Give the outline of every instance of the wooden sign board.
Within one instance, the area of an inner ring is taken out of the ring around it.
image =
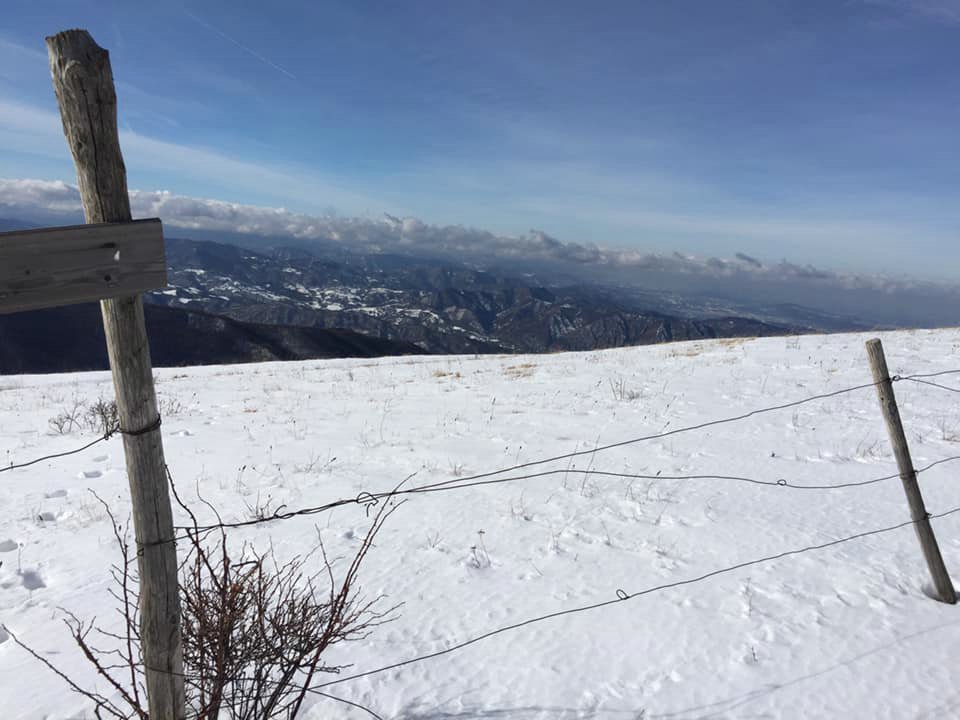
[[[0,314],[71,304],[136,294],[165,287],[168,283],[161,221],[157,218],[120,223],[91,224],[0,233]]]

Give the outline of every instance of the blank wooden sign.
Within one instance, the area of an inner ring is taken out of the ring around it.
[[[0,233],[0,314],[64,305],[136,294],[165,287],[167,278],[162,225],[158,218],[120,223],[91,224]]]

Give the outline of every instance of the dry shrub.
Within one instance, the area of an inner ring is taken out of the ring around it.
[[[117,406],[115,401],[99,398],[92,404],[87,404],[86,400],[74,399],[72,407],[64,409],[54,417],[48,420],[51,428],[59,434],[68,434],[77,429],[86,430],[103,435],[112,434],[118,428],[119,420]]]
[[[459,379],[462,377],[460,371],[447,371],[438,369],[432,372],[432,376],[436,378],[453,377],[451,378]]]
[[[234,720],[260,720],[295,717],[319,673],[336,673],[344,668],[323,663],[323,654],[337,643],[366,638],[373,628],[389,620],[397,606],[384,610],[377,609],[381,596],[365,602],[355,593],[360,567],[383,523],[396,507],[383,506],[339,582],[335,580],[332,564],[318,539],[322,568],[315,572],[307,568],[312,555],[298,557],[279,565],[272,549],[264,553],[247,547],[236,561],[231,558],[224,533],[215,552],[199,551],[195,542],[185,562],[181,589],[188,714],[200,718],[216,720],[225,709]]]
[[[378,532],[399,503],[381,505],[364,540],[339,580],[319,538],[315,551],[279,564],[272,547],[263,553],[246,544],[235,557],[230,550],[226,533],[220,528],[218,542],[208,542],[193,513],[181,502],[190,516],[193,529],[186,533],[187,552],[180,565],[180,589],[187,718],[202,720],[263,720],[295,717],[320,674],[338,672],[347,666],[334,666],[323,661],[326,651],[342,642],[365,638],[375,627],[390,620],[398,606],[380,610],[382,595],[366,601],[358,595],[357,582],[360,568]],[[79,685],[44,656],[10,634],[14,641],[94,705],[95,718],[148,720],[142,652],[141,648],[136,561],[126,527],[116,522],[107,505],[99,498],[112,522],[120,557],[112,569],[114,584],[110,590],[125,625],[119,632],[102,628],[93,620],[85,623],[67,611],[65,622],[76,645],[110,689],[109,696]]]
[[[101,434],[113,433],[119,426],[119,416],[117,404],[115,400],[106,400],[103,398],[99,398],[86,409],[86,422],[88,429]]]
[[[504,374],[512,378],[524,378],[532,376],[537,366],[535,363],[519,363],[521,364],[511,365],[504,368]]]

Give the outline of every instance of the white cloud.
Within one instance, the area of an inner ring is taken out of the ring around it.
[[[50,212],[56,214],[74,214],[81,211],[81,204],[77,188],[61,181],[33,180],[29,179],[11,180],[0,179],[0,209],[13,210]]]
[[[187,230],[227,231],[274,238],[333,241],[363,252],[401,252],[484,261],[509,259],[559,262],[577,266],[729,279],[741,277],[757,281],[819,283],[837,287],[892,291],[930,287],[944,287],[903,278],[843,273],[785,261],[768,265],[744,253],[725,259],[676,253],[653,253],[632,249],[611,249],[584,243],[563,242],[537,229],[521,236],[507,236],[458,225],[442,226],[428,224],[417,218],[386,215],[381,220],[298,213],[282,208],[265,207],[177,195],[167,191],[130,190],[131,206],[135,217],[160,217],[167,226]],[[63,182],[25,179],[0,179],[0,215],[25,219],[53,214],[73,220],[81,209],[77,188]]]
[[[844,206],[841,198],[820,213],[796,216],[795,208],[764,217],[763,210],[743,205],[698,181],[654,171],[609,168],[581,159],[536,162],[519,160],[490,167],[481,162],[412,167],[392,177],[380,178],[379,198],[352,189],[349,181],[290,164],[257,162],[234,157],[222,151],[162,140],[126,128],[119,134],[132,183],[174,186],[175,192],[199,195],[214,187],[216,193],[271,204],[289,203],[304,211],[334,208],[347,215],[442,213],[447,221],[489,222],[506,234],[533,223],[590,238],[615,238],[617,242],[688,246],[712,254],[715,247],[743,250],[760,257],[772,249],[808,260],[837,256],[868,239],[886,254],[871,254],[872,267],[896,267],[904,237],[916,240],[918,231],[927,245],[953,242],[951,232],[929,227],[925,218],[878,218],[860,211],[865,204],[855,198]],[[0,98],[0,146],[53,161],[64,169],[51,173],[66,180],[73,176],[57,110]],[[619,265],[632,251],[600,251],[588,244],[548,244],[541,236],[525,236],[523,253]],[[436,245],[459,253],[455,232],[435,233],[426,226],[419,231],[399,234],[404,248],[417,244],[411,237],[430,236]],[[518,252],[516,237],[500,242],[500,235],[486,232],[483,244],[506,256]],[[241,224],[245,232],[268,232],[258,227],[277,225],[277,218],[247,212]],[[335,235],[343,230],[312,220],[293,222],[293,235],[316,231]],[[383,230],[353,227],[351,233],[377,239]],[[182,216],[183,227],[192,227],[190,217]],[[885,203],[884,207],[899,208],[903,203]]]

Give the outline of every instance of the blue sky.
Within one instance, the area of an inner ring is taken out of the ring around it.
[[[68,27],[86,27],[111,54],[120,103],[122,141],[131,187],[321,214],[415,216],[431,223],[468,225],[510,235],[538,228],[564,241],[730,256],[739,251],[768,261],[782,258],[844,269],[960,279],[960,0],[816,0],[744,2],[363,2],[72,2],[6,0],[0,35],[0,177],[75,181],[74,169],[61,135],[42,37]]]

